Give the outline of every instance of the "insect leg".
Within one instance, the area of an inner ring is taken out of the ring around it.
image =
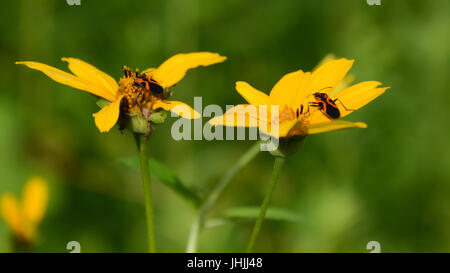
[[[346,111],[354,111],[354,109],[349,109],[344,105],[340,99],[334,99],[333,102],[334,102],[338,101],[344,108]]]
[[[142,87],[139,91],[137,97],[136,95],[135,103],[138,103],[138,100],[140,96],[142,93]]]
[[[307,112],[306,110],[305,114],[308,118],[310,115],[310,107],[316,107],[320,109],[321,108],[321,104],[317,102],[308,102]]]
[[[135,80],[134,83],[134,85],[141,87],[138,93],[138,95],[137,95],[134,103],[136,104],[137,103],[139,107],[140,108],[141,108],[140,103],[139,105],[138,100],[141,94],[142,94],[142,90],[146,87],[145,86]]]

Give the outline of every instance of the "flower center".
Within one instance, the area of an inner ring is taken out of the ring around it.
[[[151,109],[153,103],[157,98],[150,90],[149,86],[142,82],[142,77],[150,77],[146,74],[139,74],[139,70],[133,71],[129,68],[125,66],[124,69],[124,76],[120,78],[119,83],[119,94],[124,96],[123,104],[122,106],[126,112],[130,113],[139,112],[143,109]]]
[[[286,121],[292,120],[298,118],[298,117],[292,108],[287,106],[288,105],[284,105],[280,112],[278,119],[279,123],[282,123]]]
[[[284,122],[293,120],[297,120],[301,121],[294,126],[296,127],[291,128],[291,129],[288,136],[299,135],[306,135],[307,133],[306,128],[305,130],[305,125],[309,123],[309,121],[305,114],[302,110],[301,108],[294,111],[294,109],[286,105],[284,105],[281,109],[278,117],[277,118],[280,125]]]

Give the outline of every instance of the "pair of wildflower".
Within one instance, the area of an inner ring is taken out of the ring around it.
[[[124,75],[118,83],[110,76],[87,63],[75,58],[61,58],[68,63],[72,74],[44,64],[35,62],[17,62],[44,73],[55,81],[90,93],[106,101],[100,111],[93,114],[97,128],[102,132],[108,132],[118,121],[121,115],[135,116],[142,115],[151,122],[150,115],[161,110],[173,111],[184,118],[199,118],[200,114],[183,102],[165,100],[171,94],[169,89],[184,77],[187,70],[200,66],[206,66],[222,62],[227,58],[214,53],[204,52],[180,54],[171,57],[157,68],[146,69],[141,72],[133,72],[128,68],[124,69]],[[354,60],[341,59],[327,61],[313,72],[305,72],[301,70],[287,74],[274,86],[269,95],[254,88],[247,83],[239,80],[236,84],[236,89],[249,103],[243,107],[235,107],[227,111],[224,116],[249,115],[245,108],[248,104],[258,106],[263,105],[267,106],[276,105],[280,106],[280,113],[269,119],[257,116],[257,120],[262,119],[270,125],[275,119],[280,125],[278,137],[283,138],[292,136],[313,134],[348,128],[365,128],[366,124],[359,122],[350,122],[339,120],[331,120],[319,111],[312,111],[306,115],[297,115],[300,109],[308,106],[309,100],[314,99],[310,95],[316,91],[321,90],[334,99],[338,99],[342,103],[338,105],[342,118],[365,105],[383,93],[387,89],[378,87],[382,83],[375,81],[369,81],[358,83],[344,90],[340,84],[352,66]],[[151,92],[142,92],[142,87],[136,83],[136,78],[140,75],[145,75],[154,81],[164,89],[164,93],[159,96]],[[233,119],[229,119],[228,124],[226,118],[216,117],[209,121],[213,125],[249,126],[249,122],[234,124]],[[180,109],[188,109],[191,111],[180,111]],[[177,107],[181,105],[186,108]]]
[[[266,130],[276,123],[278,130],[275,135],[280,141],[280,149],[276,156],[275,166],[268,193],[265,198],[247,250],[251,251],[259,231],[275,184],[285,157],[293,151],[291,142],[302,144],[306,135],[350,128],[367,128],[366,124],[361,122],[351,122],[328,117],[321,106],[310,111],[309,106],[313,105],[318,106],[312,94],[319,91],[326,95],[337,109],[341,118],[362,107],[383,93],[388,87],[379,87],[382,83],[375,81],[366,81],[347,87],[345,77],[352,66],[353,60],[332,58],[326,61],[312,72],[297,71],[284,75],[273,88],[269,95],[254,88],[246,82],[236,82],[236,90],[249,103],[232,107],[222,116],[212,118],[209,123],[214,126],[240,126],[247,127],[264,123]],[[93,115],[98,129],[102,132],[107,132],[119,122],[121,128],[129,128],[135,133],[140,154],[142,176],[144,187],[150,251],[155,251],[150,183],[148,176],[146,141],[153,125],[163,122],[165,118],[164,111],[169,111],[189,119],[202,117],[199,113],[183,102],[166,100],[172,95],[171,88],[183,78],[188,70],[200,66],[207,66],[225,61],[226,57],[211,52],[195,52],[197,53],[178,54],[165,61],[157,68],[149,68],[140,72],[125,68],[123,77],[117,82],[110,76],[87,63],[75,58],[65,58],[61,60],[68,62],[71,74],[45,64],[34,62],[16,62],[42,72],[55,81],[90,93],[100,99],[98,104],[103,108]],[[269,117],[257,113],[251,117],[246,109],[250,105],[257,108],[263,106],[278,106],[278,113],[270,113]],[[250,123],[248,119],[257,119],[257,123]]]

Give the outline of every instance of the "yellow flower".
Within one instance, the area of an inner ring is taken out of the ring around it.
[[[37,227],[42,220],[46,210],[48,201],[48,186],[46,181],[39,177],[33,177],[28,179],[23,189],[22,196],[22,204],[17,200],[16,196],[10,193],[4,193],[0,198],[1,215],[12,231],[16,239],[21,242],[27,243],[31,243],[35,241],[37,234]]]
[[[287,74],[276,84],[268,95],[254,88],[245,82],[240,81],[236,83],[236,90],[249,103],[236,106],[230,109],[222,116],[215,117],[208,122],[214,126],[218,125],[248,127],[258,126],[263,133],[279,138],[295,136],[302,136],[349,128],[366,128],[367,124],[360,122],[349,122],[327,116],[325,110],[320,109],[313,94],[317,92],[326,94],[339,111],[339,118],[344,117],[367,104],[383,93],[389,87],[378,87],[382,83],[375,81],[368,81],[359,83],[344,89],[341,82],[352,66],[354,60],[340,59],[327,61],[312,72],[305,72],[301,70]],[[271,106],[278,106],[280,110],[276,113],[270,112]],[[271,132],[271,128],[276,123],[278,127],[278,134]],[[267,106],[267,112],[260,112],[261,106]],[[258,110],[252,112],[250,108]],[[262,129],[261,124],[265,124]]]
[[[163,63],[156,69],[146,69],[140,74],[137,69],[134,73],[128,68],[124,68],[124,75],[118,83],[110,76],[91,65],[81,60],[73,58],[62,58],[62,60],[68,62],[69,68],[73,74],[68,73],[53,67],[37,62],[16,62],[16,64],[23,64],[31,68],[42,72],[55,81],[90,93],[96,96],[111,102],[94,115],[96,127],[102,132],[107,132],[118,122],[120,112],[131,116],[141,113],[148,121],[150,115],[154,110],[161,109],[172,111],[185,118],[197,118],[201,116],[189,106],[179,101],[166,101],[165,99],[171,95],[169,89],[183,78],[187,70],[200,66],[206,66],[222,62],[227,58],[215,53],[203,52],[195,52],[197,53],[180,54],[174,55]],[[140,85],[135,81],[145,77],[164,91],[160,94],[155,94],[148,89],[144,88],[146,85]],[[191,111],[179,111],[177,105],[182,105],[189,108]]]

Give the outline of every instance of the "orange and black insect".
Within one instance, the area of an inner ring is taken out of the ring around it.
[[[143,90],[147,90],[146,91],[151,93],[156,96],[161,95],[164,91],[162,86],[157,82],[146,75],[144,74],[140,74],[135,77],[134,81],[134,85],[141,87],[137,96],[136,97],[135,102],[138,103],[139,107],[140,107],[138,100],[141,95]]]
[[[332,120],[340,118],[341,114],[336,102],[340,102],[346,111],[352,111],[351,109],[347,109],[345,105],[338,99],[334,99],[334,100],[329,97],[328,94],[320,92],[324,89],[330,88],[332,87],[326,87],[312,94],[313,95],[316,102],[309,102],[308,104],[308,108],[307,112],[309,115],[310,109],[310,107],[315,107],[319,109],[325,116]],[[300,114],[302,114],[303,110],[303,106],[302,104]],[[299,115],[297,110],[297,116]]]
[[[134,80],[135,82],[133,83],[137,86],[139,86],[148,91],[153,93],[154,95],[158,95],[162,93],[163,93],[163,89],[161,85],[157,82],[146,75],[144,74],[140,74],[142,75],[137,75]],[[138,97],[140,95],[139,93]]]

